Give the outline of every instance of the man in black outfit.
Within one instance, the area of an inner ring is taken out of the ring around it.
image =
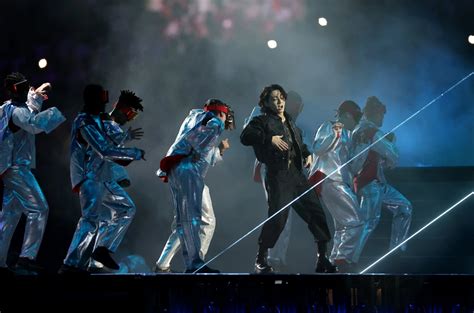
[[[274,84],[264,88],[260,96],[259,104],[262,109],[262,115],[254,117],[244,129],[241,135],[242,144],[253,147],[258,160],[266,165],[267,169],[265,181],[265,187],[268,194],[268,212],[269,216],[275,213],[310,187],[302,171],[303,165],[308,168],[312,161],[311,153],[303,142],[300,129],[296,127],[289,114],[285,113],[285,102],[287,95],[284,89],[279,85]],[[318,261],[316,267],[316,272],[336,272],[336,267],[331,264],[326,255],[328,242],[331,238],[325,215],[318,198],[314,192],[310,192],[291,205],[307,224],[317,243],[318,249]],[[273,268],[267,263],[268,249],[274,246],[285,225],[288,215],[288,210],[285,210],[264,224],[259,239],[259,248],[255,264],[255,273],[273,273]]]

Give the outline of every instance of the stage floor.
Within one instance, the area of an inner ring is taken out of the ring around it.
[[[46,275],[42,276],[17,276],[9,275],[1,277],[2,290],[0,304],[0,312],[19,312],[33,309],[37,312],[63,311],[102,312],[122,311],[137,312],[449,312],[474,312],[474,275],[447,274],[437,275],[387,274],[284,274],[259,275],[236,273],[220,274],[135,274],[75,276]]]

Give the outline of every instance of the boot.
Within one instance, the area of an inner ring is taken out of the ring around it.
[[[120,267],[112,257],[111,255],[111,251],[106,248],[107,247],[99,246],[93,252],[91,257],[96,261],[100,262],[101,263],[105,266],[111,269],[116,270],[120,269]]]
[[[337,267],[332,264],[327,257],[327,242],[318,242],[318,260],[316,266],[316,273],[336,273],[337,271]]]
[[[44,268],[38,264],[35,260],[30,259],[26,257],[20,257],[17,262],[13,270],[18,274],[29,275],[37,275],[44,272]]]
[[[264,274],[273,273],[274,269],[268,264],[268,249],[266,248],[262,248],[262,246],[259,246],[259,251],[258,251],[255,263],[255,273],[258,274]]]

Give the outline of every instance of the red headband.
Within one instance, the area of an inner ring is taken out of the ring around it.
[[[225,105],[208,105],[204,107],[205,112],[206,111],[217,111],[222,112],[226,114],[228,114],[228,107]]]

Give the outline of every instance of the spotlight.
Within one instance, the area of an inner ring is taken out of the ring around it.
[[[268,47],[271,49],[275,49],[277,46],[278,45],[276,41],[274,40],[269,40],[267,43]]]
[[[469,35],[468,37],[468,41],[470,44],[474,44],[474,35]]]
[[[326,18],[322,17],[321,16],[318,20],[319,25],[324,27],[325,26],[327,25],[327,21]]]
[[[42,69],[46,67],[47,65],[47,60],[44,58],[43,58],[39,60],[38,63],[39,68],[43,68]]]
[[[233,24],[233,21],[231,19],[227,18],[228,19],[225,19],[222,21],[222,25],[224,29],[228,29],[232,28]]]

